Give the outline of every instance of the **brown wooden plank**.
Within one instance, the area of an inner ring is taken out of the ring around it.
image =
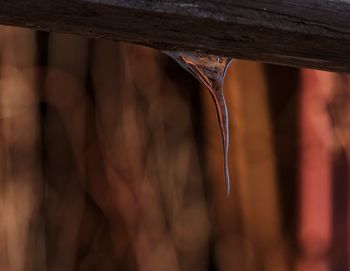
[[[52,31],[67,32],[97,38],[104,38],[141,44],[160,49],[189,50],[200,50],[210,53],[233,56],[237,58],[248,59],[293,66],[314,68],[335,71],[350,72],[350,0],[342,0],[234,0],[112,0],[0,0],[0,23]]]

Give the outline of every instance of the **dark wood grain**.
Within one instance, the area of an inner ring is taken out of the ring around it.
[[[350,72],[350,0],[176,0],[32,0],[0,0],[0,23],[34,28],[43,30],[73,33],[86,36],[131,42],[160,49],[185,50],[198,50],[210,53],[285,65],[344,72]]]

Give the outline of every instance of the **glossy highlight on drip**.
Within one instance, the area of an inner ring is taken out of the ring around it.
[[[227,106],[224,94],[224,80],[228,68],[233,59],[227,57],[204,54],[203,53],[191,52],[163,51],[173,59],[181,66],[195,77],[208,88],[215,104],[217,114],[221,133],[224,155],[224,175],[227,194],[229,197],[230,189],[230,179],[228,162],[229,142],[229,127]]]

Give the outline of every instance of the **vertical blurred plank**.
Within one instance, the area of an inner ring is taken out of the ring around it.
[[[233,94],[230,101],[234,107],[239,103],[238,112],[234,108],[232,117],[234,122],[233,137],[233,148],[237,147],[237,180],[239,188],[238,196],[241,202],[243,224],[243,228],[249,243],[254,245],[257,262],[257,268],[264,270],[286,270],[284,242],[281,230],[280,204],[278,197],[275,153],[273,147],[273,134],[271,124],[266,78],[264,76],[264,69],[262,64],[250,62],[238,62],[229,75],[228,88]]]
[[[267,95],[267,88],[263,72],[263,66],[257,63],[240,61],[236,61],[229,70],[225,85],[225,89],[230,113],[231,141],[231,154],[230,161],[236,165],[231,167],[233,187],[236,186],[236,193],[232,193],[231,197],[238,197],[231,200],[230,204],[222,204],[221,208],[237,208],[238,214],[242,219],[242,243],[245,259],[242,269],[255,270],[286,270],[284,243],[280,227],[280,214],[278,198],[274,150]],[[216,182],[219,178],[212,174],[211,179]],[[214,163],[211,159],[213,153],[209,153],[210,163]],[[221,223],[231,223],[227,222],[223,219]],[[235,200],[237,205],[231,204]]]
[[[47,104],[44,124],[45,146],[45,167],[47,188],[46,192],[47,244],[48,264],[49,270],[75,270],[78,244],[78,236],[84,210],[85,202],[83,187],[85,182],[84,161],[85,127],[87,101],[85,87],[88,51],[88,40],[84,38],[62,34],[51,34],[49,40],[48,71],[43,95]]]
[[[298,213],[297,207],[298,199],[299,173],[299,141],[298,137],[299,121],[299,70],[295,68],[270,65],[264,65],[267,82],[268,80],[268,88],[271,119],[273,126],[274,136],[273,140],[276,158],[278,186],[283,233],[288,240],[291,249],[289,252],[294,252],[292,248],[295,248],[297,243]],[[289,260],[291,264],[295,259],[294,255],[290,255]]]
[[[344,119],[342,119],[342,126],[344,127],[344,131],[345,145],[345,150],[347,157],[347,168],[349,169],[350,161],[350,128],[349,130],[350,124],[349,126],[350,120],[350,76],[346,75],[345,77],[344,75],[344,80],[346,100],[346,105],[344,109],[343,110],[342,115]],[[347,260],[347,265],[349,268],[350,264],[350,196],[349,198],[350,192],[350,188],[349,184],[350,182],[348,182],[348,189],[347,193],[348,197],[347,202],[347,216],[346,221],[347,226],[346,228],[347,234],[347,238],[345,241],[345,243],[347,247],[347,253],[345,257],[346,262]]]
[[[195,131],[196,124],[194,122],[200,119],[200,110],[193,108],[200,98],[198,85],[191,83],[196,81],[193,77],[171,60],[170,65],[175,65],[179,70],[173,74],[159,72],[161,81],[156,99],[149,98],[150,108],[148,121],[150,125],[155,144],[153,144],[150,153],[148,165],[149,170],[159,186],[163,204],[164,214],[167,224],[170,229],[169,234],[176,250],[180,270],[206,270],[208,266],[209,240],[211,230],[207,204],[204,192],[203,176],[200,168],[199,145],[195,140],[195,134],[203,131]],[[141,76],[137,76],[134,81],[141,83]],[[151,88],[152,78],[143,77],[148,80]],[[151,91],[144,88],[145,94]],[[187,83],[186,78],[190,79]]]
[[[333,142],[333,138],[331,125],[328,113],[328,106],[333,89],[334,78],[335,74],[310,70],[303,70],[302,72],[300,125],[301,123],[301,151],[300,164],[301,170],[300,175],[301,181],[300,190],[301,198],[300,209],[301,215],[300,222],[299,239],[303,254],[296,269],[299,270],[325,271],[330,270],[328,254],[330,248],[332,227],[331,223],[332,219],[331,206],[332,202],[331,195],[331,164],[330,149]]]
[[[173,247],[178,265],[180,270],[203,270],[207,269],[206,257],[208,250],[209,233],[210,229],[206,203],[205,203],[202,179],[200,172],[197,146],[194,140],[194,135],[191,109],[190,91],[197,91],[189,86],[183,86],[177,82],[173,82],[160,71],[159,56],[154,50],[133,46],[130,57],[130,68],[137,91],[146,99],[145,121],[148,132],[147,161],[146,169],[152,186],[160,200],[160,205],[163,218],[169,230],[165,232],[165,240],[170,243],[169,250]],[[143,211],[150,218],[150,212],[146,204]],[[185,70],[174,75],[181,78],[181,72],[187,75]],[[143,202],[148,202],[146,197]]]
[[[35,32],[16,28],[2,27],[1,32],[2,43],[1,58],[2,62],[0,84],[2,131],[4,157],[5,175],[2,181],[3,208],[2,213],[5,229],[5,253],[7,262],[5,270],[17,271],[22,270],[46,270],[43,222],[41,218],[41,207],[43,195],[40,150],[41,133],[40,129],[38,108],[39,100],[35,76],[36,54]]]
[[[2,95],[0,95],[0,153],[0,217],[3,219],[0,219],[0,270],[4,270],[8,269],[8,265],[6,232],[6,221],[2,218],[4,218],[6,213],[4,208],[5,204],[5,199],[6,177],[6,160],[5,143],[4,132],[2,112]],[[1,31],[0,36],[0,48],[1,56],[3,49],[3,31]],[[1,64],[0,69],[3,69]],[[1,87],[0,92],[1,94]],[[0,60],[1,62],[1,57]]]
[[[95,107],[90,113],[90,118],[93,119],[89,126],[89,135],[87,157],[88,190],[97,204],[101,209],[109,224],[109,228],[111,232],[111,238],[118,266],[126,270],[136,269],[134,261],[135,256],[132,245],[132,237],[129,232],[138,228],[137,221],[138,210],[134,201],[134,196],[131,190],[132,184],[125,185],[122,177],[118,175],[131,174],[125,167],[128,161],[125,151],[126,143],[119,139],[123,136],[121,130],[122,122],[123,102],[132,108],[128,101],[123,98],[123,93],[129,88],[131,83],[128,72],[125,66],[124,60],[126,56],[124,46],[110,41],[98,40],[94,42],[92,58],[91,76],[95,99]],[[120,171],[120,164],[122,165],[123,170]],[[120,162],[125,160],[125,164]],[[136,155],[139,153],[132,153]]]
[[[330,196],[332,200],[331,208],[331,218],[332,228],[331,237],[332,235],[331,243],[328,249],[331,253],[330,254],[329,259],[324,259],[329,261],[329,270],[349,270],[348,263],[348,254],[349,256],[348,247],[348,230],[349,226],[348,222],[349,206],[349,187],[350,179],[349,160],[346,154],[346,149],[342,148],[337,148],[333,154],[332,173],[332,187],[330,192]],[[328,258],[327,255],[323,255],[324,258]]]
[[[160,195],[155,182],[150,173],[147,166],[150,152],[149,140],[153,140],[149,124],[147,109],[149,105],[149,95],[159,94],[158,72],[153,70],[157,67],[152,59],[155,55],[153,50],[126,45],[117,46],[114,42],[98,41],[95,48],[93,77],[96,99],[96,120],[97,134],[101,145],[106,175],[106,180],[109,191],[100,191],[101,195],[96,195],[96,199],[112,223],[113,233],[113,238],[116,248],[119,240],[116,230],[121,225],[125,227],[135,255],[138,270],[162,270],[166,268],[173,270],[178,270],[175,252],[171,240],[167,234],[164,217],[160,203]],[[130,68],[130,59],[133,53],[137,53],[138,50],[151,53],[148,60],[140,67],[148,75],[154,75],[154,85],[150,88],[150,92],[141,94],[147,87],[147,83],[137,88],[137,83],[133,80]],[[114,218],[122,218],[118,221]]]
[[[330,264],[330,270],[349,270],[349,213],[350,193],[349,189],[350,185],[350,161],[349,150],[350,134],[349,125],[350,117],[349,113],[350,105],[350,89],[348,83],[348,76],[341,74],[333,74],[331,83],[330,100],[328,104],[328,112],[334,137],[331,154],[332,162],[332,178],[330,196],[332,201],[331,208],[332,230],[332,243],[330,246],[332,252],[329,260]]]

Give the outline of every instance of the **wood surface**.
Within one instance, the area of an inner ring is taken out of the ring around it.
[[[197,50],[213,54],[232,56],[241,59],[247,59],[292,66],[343,72],[350,72],[350,0],[344,0],[156,0],[4,0],[0,0],[0,24],[14,25],[50,31],[65,32],[96,38],[102,38],[141,44],[163,50]]]

